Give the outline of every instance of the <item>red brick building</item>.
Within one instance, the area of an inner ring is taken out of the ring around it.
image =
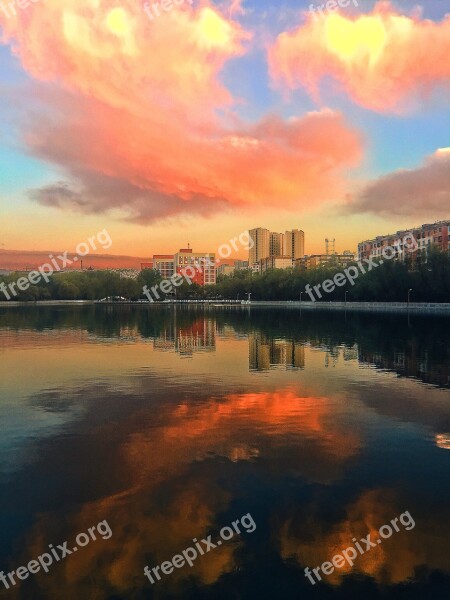
[[[192,282],[201,286],[212,285],[216,283],[216,262],[214,253],[194,253],[192,249],[180,249],[179,252],[173,255],[154,255],[153,262],[145,263],[141,263],[141,268],[153,268],[161,273],[163,279],[170,279],[173,275],[177,273],[189,278]]]
[[[449,252],[450,244],[450,220],[433,223],[435,224],[424,224],[418,227],[396,232],[396,233],[383,236],[379,236],[373,239],[362,242],[358,245],[358,260],[368,259],[371,256],[377,257],[381,256],[384,249],[388,247],[396,249],[398,257],[402,260],[409,254],[402,251],[405,239],[410,249],[413,235],[417,246],[417,256],[423,256],[426,258],[430,250],[434,248],[444,252]]]

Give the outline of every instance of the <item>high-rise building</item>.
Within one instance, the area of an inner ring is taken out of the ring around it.
[[[295,229],[291,231],[286,231],[284,237],[285,243],[284,250],[284,254],[291,257],[293,261],[304,257],[305,237],[304,232],[301,230]]]
[[[249,231],[249,235],[254,245],[249,249],[249,266],[252,268],[259,263],[260,260],[270,256],[270,231],[263,228],[256,228]]]
[[[280,233],[270,232],[270,238],[269,257],[279,257],[285,254],[284,252],[285,238],[284,234]]]
[[[304,231],[295,229],[284,234],[270,231],[262,228],[256,228],[249,231],[250,237],[254,244],[249,253],[249,266],[255,272],[260,272],[268,268],[286,268],[286,258],[291,260],[291,266],[294,261],[304,257]],[[269,262],[268,259],[276,258],[279,263],[275,266],[275,261]]]

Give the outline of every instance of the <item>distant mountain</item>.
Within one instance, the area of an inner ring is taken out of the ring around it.
[[[58,255],[62,255],[63,251],[54,250],[44,251],[0,250],[0,270],[29,270],[34,269],[50,261],[49,255],[51,255],[57,260],[58,264],[62,264],[62,261],[58,259]],[[141,263],[150,261],[149,257],[144,258],[127,256],[94,254],[89,254],[83,258],[83,268],[93,267],[94,268],[125,268],[140,269]],[[80,266],[80,259],[72,265],[67,265],[66,269],[74,268],[79,270]],[[74,254],[69,252],[68,258],[72,259]]]

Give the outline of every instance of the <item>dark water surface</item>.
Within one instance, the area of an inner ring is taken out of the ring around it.
[[[367,599],[450,599],[450,319],[344,314],[246,308],[220,309],[85,306],[0,308],[0,571],[11,572],[67,541],[72,554],[33,574],[6,589],[0,579],[0,598],[85,600],[162,598],[205,599]],[[144,566],[157,567],[209,535],[217,543],[220,530],[244,516],[249,515],[234,536],[188,565],[173,570],[152,585],[144,573]],[[380,539],[379,528],[404,514],[391,535],[355,558],[352,568],[347,562],[312,585],[303,570],[320,566],[370,534],[373,541]],[[104,521],[103,534],[94,539],[77,536]]]

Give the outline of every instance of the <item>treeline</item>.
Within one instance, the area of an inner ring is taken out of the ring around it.
[[[95,270],[94,271],[72,272],[57,272],[50,276],[47,284],[43,278],[38,284],[32,285],[25,291],[21,291],[16,287],[17,296],[13,296],[8,284],[17,282],[20,277],[26,277],[28,273],[11,273],[7,276],[0,276],[0,284],[5,282],[7,293],[11,296],[11,300],[22,301],[51,300],[98,300],[111,296],[121,296],[132,299],[139,299],[142,295],[142,289],[147,280],[151,281],[153,286],[160,278],[159,273],[153,272],[144,277],[142,272],[137,280],[121,277],[119,273],[111,271]],[[5,293],[0,290],[0,300],[6,300]]]
[[[418,262],[414,265],[391,261],[386,261],[365,274],[360,273],[353,286],[348,279],[342,287],[335,286],[335,290],[329,293],[324,293],[322,287],[325,280],[333,280],[336,274],[345,272],[343,266],[323,267],[307,271],[301,271],[296,269],[272,270],[256,276],[247,271],[239,271],[228,277],[222,277],[215,288],[220,297],[231,299],[246,299],[249,292],[253,300],[299,300],[302,291],[302,301],[312,301],[306,292],[307,284],[312,288],[320,283],[321,300],[314,291],[314,299],[325,301],[345,301],[345,290],[349,301],[406,302],[408,295],[408,290],[412,289],[410,297],[413,302],[450,302],[450,262],[448,254],[436,251],[430,254],[427,262]]]
[[[404,264],[397,262],[386,262],[364,275],[360,273],[353,286],[347,279],[344,285],[329,293],[324,293],[321,287],[322,301],[343,301],[347,290],[347,301],[366,301],[403,302],[407,300],[408,290],[412,289],[411,302],[450,302],[450,262],[448,254],[435,251],[431,253],[426,263]],[[252,300],[271,300],[298,301],[301,293],[304,301],[312,300],[306,292],[307,285],[313,287],[327,280],[333,280],[336,274],[345,271],[342,267],[333,266],[304,271],[295,269],[273,270],[260,274],[252,274],[250,270],[238,271],[229,277],[220,276],[215,286],[201,287],[195,284],[189,285],[185,281],[176,290],[176,298],[181,299],[224,299],[245,300],[250,293]],[[0,277],[0,289],[3,282],[12,300],[27,301],[50,300],[98,300],[112,296],[121,296],[131,300],[146,299],[143,293],[143,287],[159,286],[162,280],[159,272],[149,269],[141,272],[136,280],[121,277],[119,273],[110,271],[91,271],[54,273],[47,284],[44,280],[24,291],[17,290],[17,295],[13,297],[7,285],[16,281],[27,273],[14,273]],[[159,291],[161,298],[175,298],[175,290],[166,296]],[[7,300],[5,294],[0,291],[0,300]]]
[[[137,280],[121,276],[118,272],[105,270],[57,272],[47,277],[50,281],[46,282],[43,277],[39,283],[30,286],[24,291],[18,290],[17,281],[21,278],[27,278],[27,272],[16,272],[0,276],[0,301],[27,301],[31,302],[46,300],[99,300],[110,297],[122,297],[130,300],[147,299],[143,292],[144,285],[151,289],[154,285],[159,286],[163,279],[160,273],[152,269],[147,269],[139,273]],[[195,284],[190,285],[183,279],[183,284],[176,290],[180,298],[193,298],[214,297],[213,288],[203,288]],[[13,284],[16,295],[11,290],[9,284]],[[161,299],[165,299],[166,295],[159,291]],[[175,296],[168,294],[168,298]]]

